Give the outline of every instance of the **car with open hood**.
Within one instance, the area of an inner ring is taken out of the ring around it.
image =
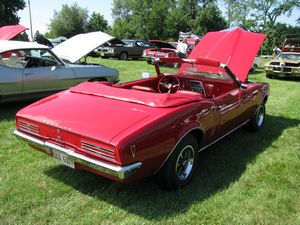
[[[266,73],[266,77],[269,78],[277,77],[286,78],[299,78],[300,76],[300,52],[282,52],[273,60],[265,64],[264,69]]]
[[[143,53],[142,57],[146,59],[148,64],[154,64],[155,57],[156,58],[162,58],[177,57],[176,52],[176,47],[175,47],[171,44],[170,43],[158,40],[149,40],[149,44],[150,42],[153,46],[152,48],[148,48],[143,51]]]
[[[101,32],[92,32],[94,33],[81,34],[69,39],[51,50],[46,46],[30,42],[0,40],[0,102],[10,101],[31,98],[38,98],[70,87],[78,84],[84,81],[108,81],[112,83],[118,82],[119,78],[119,74],[118,70],[101,65],[82,63],[79,60],[104,42],[111,39],[113,37]]]
[[[157,175],[159,182],[165,187],[172,190],[185,185],[190,181],[197,167],[198,153],[238,128],[244,126],[251,130],[258,130],[264,124],[266,104],[269,93],[269,87],[267,83],[251,83],[246,78],[254,58],[265,37],[263,34],[253,33],[239,29],[229,32],[212,32],[205,35],[200,43],[187,59],[173,58],[156,58],[155,63],[155,69],[158,75],[138,80],[115,85],[105,82],[86,82],[79,85],[36,102],[24,108],[17,113],[15,135],[28,143],[32,147],[49,155],[62,164],[72,168],[88,170],[116,181],[127,182],[135,180],[148,176]],[[177,73],[167,74],[161,72],[159,62],[174,61],[183,64]]]
[[[25,33],[26,29],[27,30],[29,29],[21,25],[8,25],[0,28],[0,40],[14,40],[25,41],[29,41],[28,37]]]

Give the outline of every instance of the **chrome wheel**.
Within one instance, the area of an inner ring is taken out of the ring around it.
[[[256,122],[258,127],[259,127],[263,124],[265,115],[265,110],[263,105],[261,105],[258,110],[256,116]]]
[[[191,173],[192,170],[194,165],[195,151],[194,147],[192,145],[188,145],[184,147],[180,153],[177,159],[175,169],[175,173],[177,177],[178,180],[183,181],[187,179]]]
[[[263,102],[258,108],[255,114],[246,125],[245,127],[249,130],[252,131],[258,131],[263,125],[265,121],[265,114],[266,110],[265,106],[265,102]]]

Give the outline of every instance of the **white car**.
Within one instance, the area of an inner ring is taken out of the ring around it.
[[[118,70],[101,65],[93,65],[79,62],[79,60],[98,47],[107,41],[112,39],[113,37],[102,32],[93,32],[91,33],[77,35],[69,39],[51,50],[46,46],[31,42],[9,41],[0,40],[0,102],[2,102],[32,98],[39,98],[64,89],[68,88],[84,81],[107,81],[113,83],[119,82],[119,74]]]

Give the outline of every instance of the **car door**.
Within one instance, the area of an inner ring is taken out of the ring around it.
[[[42,50],[30,50],[26,53],[28,54],[23,72],[23,92],[26,93],[34,92],[53,91],[65,89],[76,84],[76,78],[74,73],[72,69],[60,61],[49,51],[44,49]]]
[[[5,95],[11,95],[18,94],[22,92],[22,83],[23,65],[21,62],[22,55],[21,55],[20,51],[15,50],[15,51],[4,52],[0,54],[0,95],[4,96]]]
[[[218,136],[222,136],[227,133],[240,126],[246,120],[245,115],[247,108],[248,105],[246,104],[249,100],[247,91],[246,93],[242,88],[237,88],[219,96],[214,99],[215,107],[215,108],[218,113],[219,117],[219,127],[217,132]]]

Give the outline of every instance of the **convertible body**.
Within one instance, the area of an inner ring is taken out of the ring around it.
[[[84,83],[41,100],[19,111],[16,116],[16,126],[15,135],[29,143],[32,147],[53,157],[61,163],[72,168],[88,170],[117,181],[125,182],[139,179],[146,176],[157,175],[163,186],[169,189],[175,189],[188,183],[192,176],[196,165],[198,152],[206,148],[227,134],[244,125],[253,130],[260,128],[264,122],[265,106],[269,91],[268,83],[251,83],[245,81],[255,55],[265,36],[258,34],[238,30],[232,34],[217,32],[210,33],[202,39],[202,43],[209,42],[215,38],[223,38],[219,45],[232,43],[232,38],[236,46],[247,40],[247,46],[252,43],[252,47],[245,54],[245,69],[232,65],[235,71],[239,72],[238,76],[226,65],[231,64],[227,57],[237,60],[236,49],[230,53],[223,54],[213,46],[200,45],[197,51],[193,51],[190,59],[183,60],[178,58],[170,59],[156,59],[155,65],[158,76],[121,84],[112,84],[105,82]],[[177,74],[161,74],[158,64],[170,60],[183,64]],[[235,39],[245,35],[239,42]],[[208,48],[213,51],[207,53]]]

